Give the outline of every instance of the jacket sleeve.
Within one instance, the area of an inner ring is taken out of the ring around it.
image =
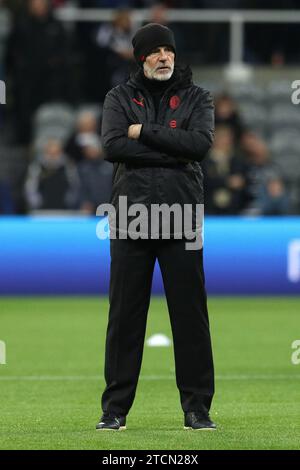
[[[204,158],[211,146],[213,141],[214,131],[214,107],[211,94],[206,90],[199,98],[193,110],[187,129],[174,128],[170,128],[157,124],[144,124],[139,141],[153,148],[157,148],[161,151],[169,152],[176,157],[185,158],[201,162]]]
[[[102,140],[105,153],[105,159],[111,162],[149,164],[160,162],[177,162],[176,156],[167,155],[167,152],[161,151],[150,147],[138,140],[128,139],[128,126],[133,123],[130,122],[115,92],[111,90],[107,95],[104,101],[102,123]]]

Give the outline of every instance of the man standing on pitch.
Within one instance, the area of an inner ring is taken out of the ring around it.
[[[140,68],[127,82],[112,89],[107,95],[104,103],[102,137],[107,160],[114,163],[114,178],[111,202],[115,208],[117,216],[122,216],[120,197],[126,197],[128,208],[137,203],[148,209],[146,217],[156,228],[139,237],[120,222],[121,217],[110,223],[111,272],[109,297],[110,305],[106,342],[105,371],[106,387],[102,396],[103,414],[96,428],[100,430],[120,430],[126,428],[126,418],[134,399],[141,366],[153,272],[156,258],[160,265],[167,301],[173,336],[177,384],[184,416],[184,428],[198,430],[212,430],[216,427],[208,415],[214,391],[214,375],[203,265],[202,237],[198,247],[187,250],[186,245],[191,233],[179,229],[175,214],[167,234],[164,221],[151,220],[150,210],[154,204],[179,205],[184,210],[186,205],[192,207],[193,236],[202,232],[203,198],[202,172],[200,164],[212,144],[214,128],[214,110],[211,95],[205,90],[193,84],[190,67],[181,68],[175,64],[176,47],[172,30],[159,24],[150,23],[138,30],[133,39],[134,56]]]

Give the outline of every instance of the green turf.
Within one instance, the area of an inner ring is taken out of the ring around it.
[[[141,376],[135,401],[127,422],[127,431],[115,433],[96,432],[94,428],[100,413],[100,399],[103,386],[103,357],[108,305],[107,299],[85,298],[29,298],[11,299],[1,298],[0,303],[0,339],[7,343],[7,365],[0,365],[0,449],[238,449],[298,449],[300,440],[300,367],[291,363],[291,341],[300,338],[300,298],[212,298],[209,303],[216,372],[216,393],[211,414],[219,429],[213,433],[184,431],[182,414],[174,376],[173,348],[145,348]],[[164,333],[171,336],[165,299],[153,298],[150,309],[147,334]]]

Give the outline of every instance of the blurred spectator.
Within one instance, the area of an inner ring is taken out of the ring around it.
[[[183,24],[184,34],[186,44],[185,49],[189,50],[189,57],[188,61],[196,65],[204,64],[227,63],[229,56],[229,48],[230,32],[227,22],[194,22]],[[189,8],[203,8],[207,9],[218,8],[235,8],[235,5],[243,0],[190,0]],[[187,8],[185,4],[183,8]]]
[[[29,210],[53,210],[74,209],[78,207],[79,191],[79,183],[78,174],[75,166],[70,162],[64,154],[60,142],[55,140],[49,140],[46,144],[43,151],[29,167],[27,179],[25,185],[25,194]]]
[[[285,189],[283,181],[275,174],[269,177],[267,181],[266,186],[262,188],[260,193],[256,201],[254,201],[254,206],[258,214],[263,215],[270,215],[274,216],[279,215],[285,215],[289,214],[290,208],[290,203],[289,198]]]
[[[245,32],[245,39],[246,61],[258,64],[265,63],[278,67],[287,64],[292,64],[294,63],[298,65],[300,58],[298,43],[300,28],[299,23],[282,23],[250,23],[246,25]],[[251,0],[251,8],[256,9],[263,9],[290,10],[299,9],[300,5],[299,0]]]
[[[243,210],[247,202],[245,165],[239,160],[235,153],[233,132],[229,126],[217,126],[215,132],[215,138],[213,148],[203,163],[205,198],[205,210],[207,214],[225,215],[228,214],[238,214]]]
[[[81,210],[86,213],[95,215],[98,205],[104,203],[108,203],[110,200],[112,184],[112,179],[113,165],[103,159],[103,152],[99,140],[94,140],[92,138],[90,142],[86,141],[83,147],[84,160],[79,163],[78,168],[81,186],[80,205]]]
[[[88,110],[84,110],[79,114],[76,127],[76,131],[67,144],[65,150],[69,157],[77,163],[81,186],[80,199],[80,207],[83,212],[94,215],[99,204],[109,202],[111,193],[112,177],[113,166],[108,162],[103,159],[103,154],[100,137],[98,121],[94,112]]]
[[[246,131],[241,138],[241,149],[243,153],[246,165],[247,181],[248,181],[247,188],[249,199],[249,205],[247,211],[253,213],[260,213],[262,203],[265,204],[267,199],[274,198],[279,196],[279,186],[282,186],[282,196],[283,194],[283,184],[280,170],[276,164],[274,164],[270,158],[270,153],[268,147],[262,139],[251,131]],[[273,200],[273,203],[280,202]]]
[[[131,14],[129,10],[123,9],[125,10],[118,10],[114,13],[114,17],[111,23],[106,23],[100,26],[96,38],[97,45],[102,49],[102,58],[105,63],[101,62],[101,68],[102,72],[108,75],[108,85],[109,89],[121,83],[129,76],[131,67],[134,63],[131,41],[134,31],[132,23]]]
[[[0,0],[0,79],[4,79],[4,61],[6,46],[7,39],[11,29],[11,16],[9,10],[6,8],[3,0]]]
[[[77,120],[75,133],[71,137],[67,143],[65,149],[66,153],[70,158],[76,162],[82,161],[85,157],[85,148],[89,143],[94,142],[100,146],[100,139],[99,124],[95,113],[91,111],[85,110],[80,113]]]
[[[13,200],[10,189],[9,185],[5,182],[0,180],[0,215],[9,215],[14,213],[14,207]]]
[[[29,143],[31,134],[31,118],[37,107],[44,102],[61,100],[65,101],[67,87],[67,61],[66,36],[62,24],[52,16],[48,0],[29,0],[26,14],[18,16],[11,35],[8,48],[8,62],[14,86],[13,94],[15,102],[16,127],[19,143]]]
[[[164,2],[153,2],[150,12],[149,17],[145,23],[145,24],[149,22],[158,23],[167,26],[172,30],[174,34],[176,39],[176,43],[177,59],[181,57],[185,50],[183,34],[183,27],[182,23],[178,28],[178,24],[170,23],[167,16],[168,10],[167,2],[163,3]],[[179,6],[172,5],[173,8],[178,8]]]
[[[224,125],[228,126],[232,129],[235,139],[235,144],[238,144],[239,140],[244,129],[241,118],[237,110],[236,104],[232,97],[225,93],[223,93],[217,97],[215,101],[215,125]]]
[[[168,10],[165,4],[163,3],[154,3],[150,10],[150,14],[148,22],[158,23],[163,25],[167,25],[168,24],[167,15],[167,10]],[[177,37],[176,35],[176,39],[177,41]]]

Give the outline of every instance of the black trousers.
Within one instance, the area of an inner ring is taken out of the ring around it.
[[[209,411],[214,391],[214,373],[203,265],[203,250],[189,251],[185,249],[185,240],[141,240],[134,240],[130,239],[114,239],[110,240],[111,263],[110,286],[109,298],[110,302],[109,318],[106,341],[105,364],[105,373],[106,387],[102,396],[102,408],[104,412],[127,415],[133,403],[142,361],[147,316],[150,300],[153,271],[157,257],[162,275],[172,329],[175,359],[176,381],[183,411],[197,411],[204,405]]]

